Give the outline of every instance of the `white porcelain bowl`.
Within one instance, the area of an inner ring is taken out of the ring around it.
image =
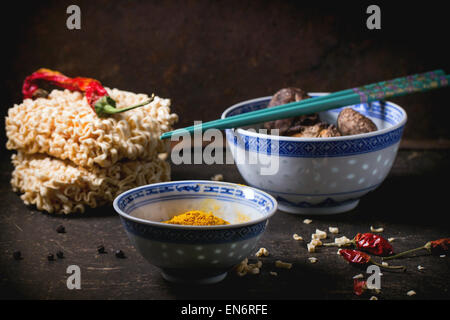
[[[129,190],[119,195],[114,201],[113,207],[120,216],[128,236],[139,252],[152,264],[162,269],[162,276],[169,281],[188,283],[214,283],[223,279],[229,270],[246,258],[254,248],[265,230],[269,218],[277,211],[277,202],[273,197],[266,193],[251,187],[231,183],[195,180],[151,184]],[[200,210],[209,212],[228,221],[230,225],[206,226],[198,226],[167,224],[162,222],[189,210]]]
[[[358,135],[324,138],[312,138],[282,137],[250,131],[246,128],[226,129],[227,143],[240,173],[248,184],[268,192],[277,199],[280,210],[292,213],[307,214],[330,214],[348,211],[356,207],[361,197],[379,186],[388,174],[394,162],[407,118],[406,112],[399,106],[391,102],[376,102],[368,104],[361,104],[350,106],[355,110],[370,118],[378,127],[377,131]],[[222,118],[265,108],[272,97],[268,96],[242,102],[234,105],[223,112]],[[341,108],[319,113],[321,120],[335,124]],[[266,163],[278,163],[277,174],[262,175],[262,168],[270,166]],[[324,95],[321,93],[311,94],[311,96]],[[251,128],[262,128],[261,124]],[[250,163],[249,159],[258,159]]]

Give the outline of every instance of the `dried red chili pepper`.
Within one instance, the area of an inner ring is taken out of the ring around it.
[[[380,264],[372,260],[372,258],[366,253],[357,250],[349,249],[341,249],[340,251],[339,249],[339,254],[347,261],[352,264],[361,265],[373,264],[383,268],[392,269],[405,269],[405,267],[403,266],[389,266]]]
[[[367,288],[367,282],[364,280],[362,280],[354,279],[353,286],[353,290],[354,294],[359,296],[363,294],[363,293]]]
[[[353,240],[357,249],[365,251],[375,255],[382,256],[393,255],[393,248],[389,241],[379,235],[374,234],[370,233],[358,233]]]
[[[354,245],[358,249],[375,255],[384,256],[393,254],[393,248],[389,241],[379,235],[371,233],[357,233],[353,240],[351,240],[347,245]],[[335,246],[339,244],[333,243],[327,243],[323,246]]]
[[[443,238],[436,240],[427,242],[426,244],[420,247],[402,252],[393,256],[383,258],[383,260],[388,260],[397,258],[411,253],[425,249],[426,250],[432,254],[437,255],[443,254],[448,252],[450,247],[450,238]]]
[[[46,81],[54,85],[73,91],[79,91],[84,92],[88,103],[98,116],[102,117],[126,111],[149,104],[153,99],[153,94],[149,101],[136,105],[118,109],[116,107],[116,102],[108,95],[106,90],[98,80],[80,77],[72,78],[68,77],[57,71],[41,68],[26,78],[23,85],[22,92],[25,99],[32,98],[39,92],[38,81]]]

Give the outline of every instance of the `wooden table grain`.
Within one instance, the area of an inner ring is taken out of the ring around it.
[[[369,232],[371,226],[384,228],[383,236],[396,238],[393,243],[396,252],[422,245],[430,240],[450,236],[448,183],[450,150],[400,150],[392,171],[381,186],[364,197],[357,208],[348,213],[326,216],[299,216],[278,211],[270,220],[268,227],[255,250],[265,246],[271,255],[261,258],[262,264],[261,274],[239,277],[231,271],[222,282],[212,285],[197,286],[177,285],[165,281],[157,268],[146,262],[129,242],[118,216],[110,206],[89,210],[85,213],[67,216],[45,214],[23,204],[19,196],[12,191],[9,182],[12,166],[6,154],[0,164],[0,299],[239,299],[369,299],[373,294],[380,299],[449,299],[450,262],[449,257],[430,256],[423,252],[414,257],[394,261],[408,267],[406,272],[383,271],[380,293],[367,292],[361,296],[354,295],[352,288],[354,275],[366,272],[344,262],[334,247],[320,247],[316,253],[307,253],[306,242],[292,240],[294,232],[309,240],[316,229],[327,230],[329,226],[339,227],[339,236],[353,237],[357,232]],[[172,180],[207,179],[220,172],[226,181],[245,183],[234,165],[172,165]],[[66,283],[69,275],[66,271],[69,265],[79,265],[81,272],[81,289],[68,290]],[[273,263],[277,260],[293,263],[292,270],[277,269]],[[59,250],[64,252],[65,258],[48,261],[46,256]],[[16,250],[22,251],[23,259],[16,262],[11,255]],[[126,259],[117,259],[113,252],[119,248],[125,253]],[[104,245],[107,253],[98,255],[97,248],[100,244]],[[56,233],[56,227],[65,225],[66,233]],[[307,259],[313,255],[319,260],[313,264]],[[302,223],[306,217],[314,220],[309,225]],[[410,297],[405,294],[412,289],[418,294]],[[249,256],[250,262],[256,262],[256,256]],[[425,267],[422,271],[417,270],[418,265]],[[271,275],[270,271],[277,271],[277,276]],[[336,236],[329,234],[330,242]]]

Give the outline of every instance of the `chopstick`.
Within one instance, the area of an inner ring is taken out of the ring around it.
[[[263,109],[208,122],[164,133],[160,138],[165,139],[175,135],[180,135],[193,132],[199,130],[203,131],[209,129],[226,129],[280,119],[323,111],[339,107],[361,103],[366,103],[383,99],[400,96],[417,92],[422,92],[448,85],[450,78],[441,70],[435,70],[429,72],[402,77],[391,80],[379,82],[364,86],[340,91],[323,96],[290,103],[270,108]]]

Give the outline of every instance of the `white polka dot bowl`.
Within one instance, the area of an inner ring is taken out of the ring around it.
[[[342,213],[351,210],[357,206],[361,197],[378,187],[387,176],[394,162],[407,118],[405,110],[391,102],[375,102],[368,104],[358,104],[350,107],[368,117],[377,125],[378,130],[373,132],[349,136],[322,138],[306,138],[269,135],[259,130],[263,128],[262,124],[249,127],[226,130],[227,145],[242,176],[248,184],[272,194],[278,202],[279,209],[285,212],[310,215]],[[242,102],[234,105],[223,112],[222,118],[265,108],[272,98],[268,96]],[[319,113],[321,120],[335,124],[338,115],[342,108],[339,108]],[[311,96],[325,95],[322,93],[312,93]]]
[[[252,251],[265,230],[269,219],[277,211],[277,201],[270,195],[253,187],[223,182],[191,180],[160,183],[143,186],[129,190],[119,195],[113,202],[114,209],[119,214],[128,236],[135,247],[150,263],[160,268],[165,279],[172,282],[202,284],[219,282],[226,277],[228,271],[247,257]],[[162,223],[174,216],[191,210],[200,210],[211,213],[227,221],[229,225],[205,226],[181,225]]]

